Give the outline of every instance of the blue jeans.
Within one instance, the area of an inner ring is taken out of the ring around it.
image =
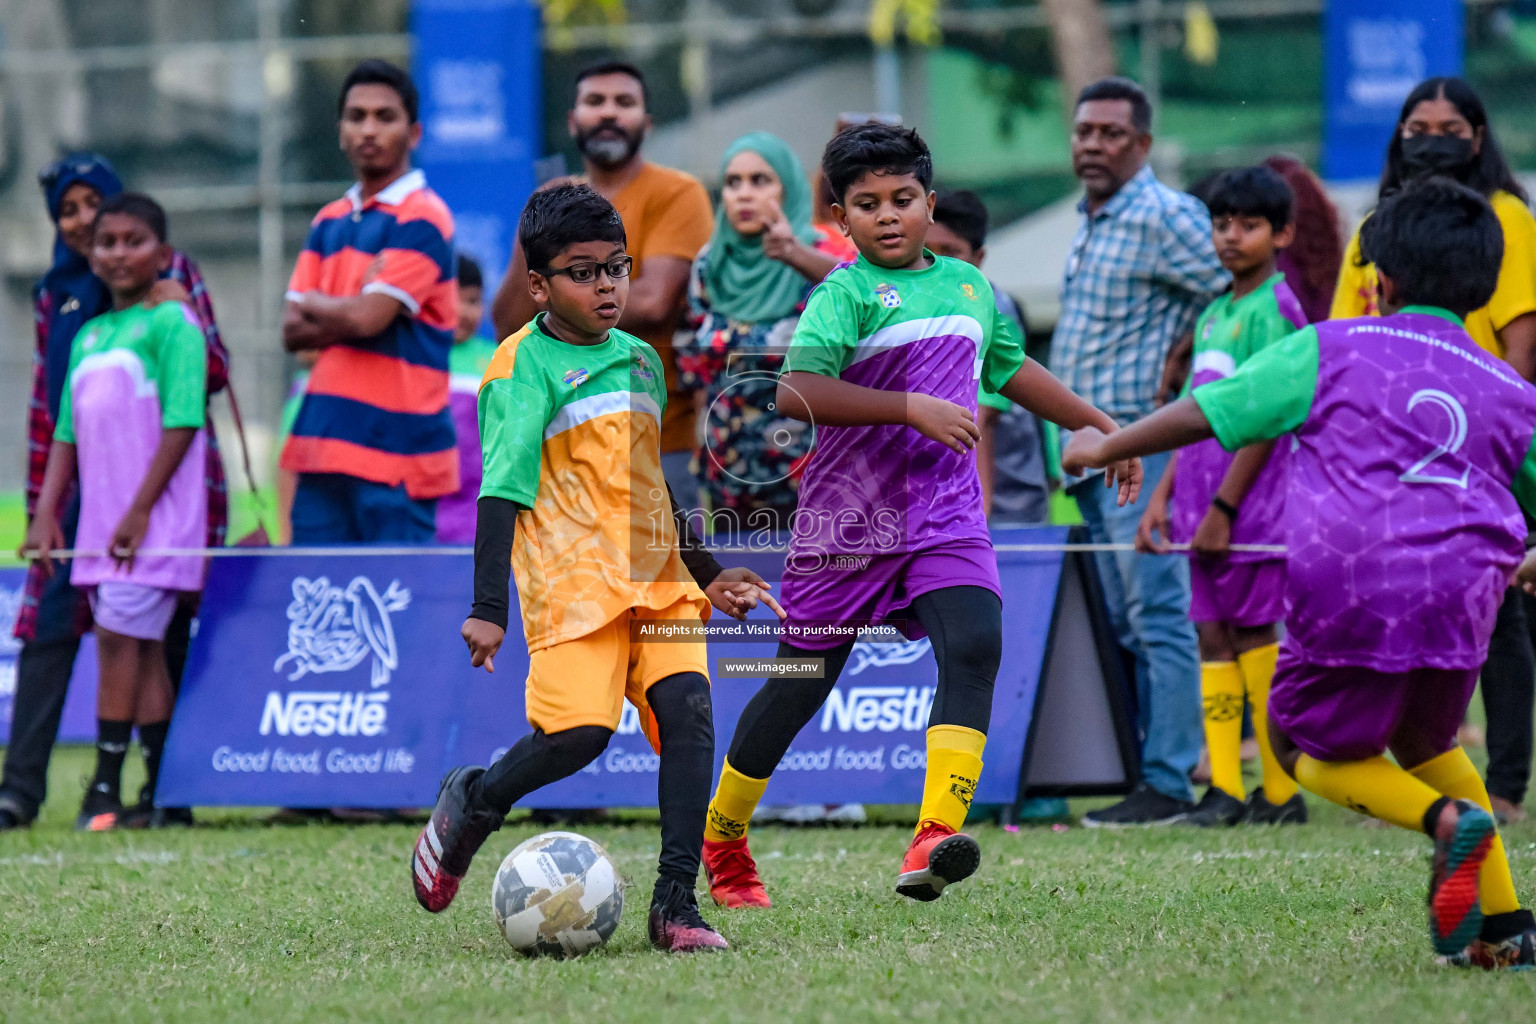
[[[298,545],[349,544],[432,544],[435,540],[436,499],[411,499],[403,485],[391,486],[341,474],[300,473],[298,477],[291,515],[293,544]]]
[[[1144,781],[1160,792],[1175,799],[1190,800],[1194,795],[1187,775],[1198,761],[1203,735],[1198,649],[1195,631],[1189,619],[1190,581],[1188,561],[1183,555],[1154,556],[1130,552],[1097,553],[1096,557],[1109,612],[1120,642],[1135,658]],[[1140,499],[1135,504],[1117,508],[1116,490],[1105,488],[1101,476],[1077,485],[1071,490],[1095,543],[1133,543],[1140,518],[1171,457],[1164,453],[1143,460],[1145,476]]]

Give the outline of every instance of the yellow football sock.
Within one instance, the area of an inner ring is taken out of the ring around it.
[[[1269,693],[1278,657],[1279,644],[1271,644],[1240,654],[1237,660],[1243,676],[1261,756],[1263,790],[1266,800],[1275,805],[1284,804],[1297,793],[1297,784],[1284,770],[1275,756],[1269,741],[1267,709]]]
[[[1492,814],[1492,807],[1482,779],[1463,749],[1458,746],[1412,769],[1412,775],[1448,798],[1470,800]],[[1502,838],[1496,833],[1479,875],[1479,889],[1483,912],[1488,915],[1512,912],[1520,908]]]
[[[735,770],[727,759],[723,765],[720,781],[708,809],[704,835],[707,841],[732,841],[744,836],[753,813],[766,788],[769,779],[752,779]]]
[[[1335,803],[1406,829],[1422,833],[1424,816],[1442,794],[1380,755],[1361,760],[1338,762],[1320,761],[1301,753],[1296,763],[1296,781],[1309,790]]]
[[[981,756],[987,739],[984,733],[960,726],[938,725],[927,729],[927,765],[923,797],[919,815],[918,830],[925,821],[937,821],[957,831],[963,826],[972,800],[982,766]]]
[[[1204,715],[1204,731],[1211,769],[1211,785],[1240,800],[1246,797],[1242,776],[1240,749],[1244,701],[1242,673],[1237,662],[1202,662],[1201,667],[1201,686]]]

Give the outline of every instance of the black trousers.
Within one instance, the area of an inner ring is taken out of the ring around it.
[[[68,567],[60,567],[44,592],[39,606],[37,638],[24,644],[19,656],[11,730],[0,780],[0,805],[27,822],[35,818],[47,795],[47,768],[56,742],[69,683],[81,641],[72,635],[79,592],[67,583]],[[173,686],[179,686],[190,642],[192,611],[179,605],[165,638],[166,655]]]
[[[1536,600],[1516,589],[1509,590],[1500,608],[1480,682],[1485,711],[1488,763],[1486,783],[1489,793],[1519,806],[1526,795],[1532,768],[1534,716],[1536,709],[1536,642],[1532,629],[1536,624]]]

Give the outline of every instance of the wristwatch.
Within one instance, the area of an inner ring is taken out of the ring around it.
[[[1211,505],[1226,515],[1229,521],[1235,521],[1238,515],[1239,511],[1237,507],[1226,501],[1218,495],[1212,498]]]

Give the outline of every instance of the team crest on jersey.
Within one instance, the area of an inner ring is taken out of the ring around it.
[[[632,375],[646,381],[650,381],[654,379],[654,372],[647,363],[643,355],[637,353],[634,357],[633,364],[630,371]]]
[[[566,371],[563,376],[563,381],[574,388],[579,386],[587,381],[589,375],[587,369],[583,367]]]
[[[898,308],[901,304],[901,298],[894,285],[883,283],[876,287],[876,292],[880,299],[882,305],[887,308]]]
[[[972,284],[968,283],[963,283],[961,286],[963,292],[968,299],[974,300],[976,296],[975,290]]]
[[[1214,322],[1208,321],[1205,326],[1202,332],[1201,341],[1209,341],[1214,328]]]

